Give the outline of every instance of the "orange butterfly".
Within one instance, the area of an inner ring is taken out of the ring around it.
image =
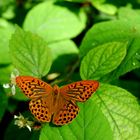
[[[77,101],[81,102],[85,102],[92,94],[92,93],[96,91],[99,85],[100,84],[96,81],[92,80],[85,80],[72,83],[64,86],[60,88],[56,85],[53,86],[55,87],[51,87],[48,83],[44,82],[39,79],[29,76],[17,76],[16,79],[16,83],[26,96],[30,98],[31,100],[29,103],[29,108],[31,112],[38,121],[43,122],[48,122],[52,121],[55,125],[63,125],[71,122],[77,115],[79,111],[79,109],[77,105],[76,104]]]

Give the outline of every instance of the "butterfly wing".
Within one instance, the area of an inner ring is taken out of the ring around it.
[[[99,87],[99,83],[98,81],[90,80],[82,80],[84,81],[80,81],[69,84],[64,86],[60,88],[60,92],[63,96],[64,94],[67,99],[76,101],[83,102],[87,100],[97,89]]]
[[[53,118],[52,122],[56,125],[63,125],[71,122],[77,115],[79,111],[79,109],[77,105],[73,102],[70,102],[65,100],[65,103],[64,101],[61,107],[62,108],[57,111],[56,112],[53,116]]]
[[[44,82],[39,79],[29,76],[20,76],[16,77],[16,83],[18,87],[22,90],[25,95],[31,99],[31,101],[29,103],[29,108],[31,112],[35,117],[38,121],[45,122],[50,122],[52,113],[51,111],[52,109],[53,98],[52,93],[53,92],[52,87],[48,84]]]
[[[41,98],[33,99],[29,102],[29,108],[31,112],[34,116],[39,122],[50,122],[51,120],[52,113],[51,110],[49,102],[50,104],[50,100],[49,100],[44,97]]]
[[[40,97],[45,95],[46,96],[52,93],[52,87],[48,84],[45,82],[44,82],[41,80],[40,79],[29,76],[20,76],[16,77],[16,82],[17,86],[21,89],[26,96],[32,99],[33,98],[35,98]]]

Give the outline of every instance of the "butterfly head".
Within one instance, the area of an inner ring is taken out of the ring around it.
[[[60,92],[60,88],[56,85],[54,85],[53,90],[55,95],[59,94]]]

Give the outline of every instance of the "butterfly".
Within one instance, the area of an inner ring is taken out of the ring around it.
[[[52,86],[41,80],[37,78],[35,78],[31,76],[17,76],[15,80],[17,85],[27,97],[31,99],[29,103],[29,108],[31,112],[34,116],[39,122],[51,122],[56,125],[63,125],[71,122],[77,115],[79,111],[79,107],[77,106],[76,102],[84,102],[96,91],[99,86],[99,82],[98,81],[90,80],[86,80],[80,81],[65,85],[66,86],[59,87],[56,85]]]

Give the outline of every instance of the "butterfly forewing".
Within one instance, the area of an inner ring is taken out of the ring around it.
[[[69,96],[67,97],[71,100],[82,102],[86,101],[97,89],[99,85],[98,81],[90,80],[82,80],[84,81],[80,81],[69,84],[60,88],[60,93],[66,96]]]
[[[77,115],[79,111],[79,110],[78,106],[74,103],[70,102],[65,102],[67,103],[63,104],[63,107],[54,114],[52,122],[57,125],[63,125],[71,122]]]
[[[43,81],[33,77],[29,76],[19,76],[17,77],[16,78],[16,83],[18,86],[23,92],[26,96],[30,98],[34,98],[46,95],[51,93],[52,91],[52,87],[48,84],[44,82]]]

